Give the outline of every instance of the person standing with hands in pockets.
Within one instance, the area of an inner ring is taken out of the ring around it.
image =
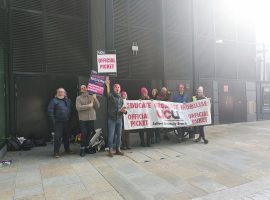
[[[77,97],[76,102],[76,108],[78,112],[80,128],[81,130],[81,138],[80,157],[84,157],[86,152],[87,154],[96,153],[89,148],[89,144],[91,137],[91,135],[95,132],[94,127],[94,122],[96,119],[96,111],[100,106],[100,104],[96,96],[96,94],[91,95],[88,93],[86,85],[81,85],[80,89],[81,93],[81,95]]]
[[[116,137],[116,150],[115,154],[118,155],[124,155],[120,148],[121,144],[122,127],[123,119],[123,114],[127,112],[125,107],[123,107],[124,102],[120,94],[121,90],[121,86],[118,84],[114,84],[113,87],[113,91],[111,94],[110,89],[110,81],[108,77],[107,77],[105,82],[106,86],[106,95],[108,99],[108,142],[109,150],[108,155],[109,157],[113,157],[113,140],[115,135]]]
[[[70,131],[69,127],[71,116],[71,101],[67,96],[67,94],[64,88],[58,88],[55,96],[50,102],[48,106],[48,116],[52,127],[54,132],[55,132],[54,137],[54,157],[59,159],[60,155],[59,153],[62,141],[63,140],[65,152],[68,154],[73,153],[70,149],[69,136],[69,131]]]

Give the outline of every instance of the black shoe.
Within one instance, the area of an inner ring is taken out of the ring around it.
[[[156,143],[160,143],[160,138],[156,138]]]
[[[206,144],[208,144],[208,140],[205,139],[204,142]]]
[[[64,151],[66,152],[64,153],[69,154],[73,154],[75,153],[71,150],[69,149]]]
[[[147,147],[151,147],[152,146],[151,143],[147,143]]]
[[[151,140],[151,144],[155,144],[155,139],[153,137]]]
[[[146,146],[144,142],[141,142],[140,146],[145,147]]]
[[[80,149],[80,156],[83,157],[85,156],[85,149]]]

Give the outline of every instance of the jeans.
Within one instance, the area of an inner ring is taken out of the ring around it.
[[[116,147],[117,149],[120,148],[121,143],[122,127],[122,119],[113,120],[109,118],[108,121],[108,145],[111,150],[113,147],[113,143],[114,137],[115,135]]]
[[[79,121],[81,132],[81,139],[80,146],[81,144],[81,149],[83,149],[87,147],[89,147],[89,143],[91,138],[91,136],[94,132],[94,122],[93,120],[85,121],[80,121],[82,120]]]
[[[63,138],[64,147],[65,151],[69,151],[70,147],[69,149],[69,122],[56,122],[54,125],[54,129],[55,133],[54,138],[54,153],[59,153],[62,141]]]
[[[129,148],[130,146],[130,131],[126,130],[122,130],[122,144],[124,148]]]

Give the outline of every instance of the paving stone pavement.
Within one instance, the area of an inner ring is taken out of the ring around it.
[[[206,128],[206,134],[210,144],[196,143],[190,140],[180,144],[176,142],[175,136],[171,135],[169,141],[154,145],[150,148],[135,147],[131,150],[125,151],[125,156],[117,156],[110,158],[106,156],[106,152],[102,152],[82,158],[78,156],[79,146],[73,145],[76,155],[62,155],[60,159],[53,159],[51,155],[53,145],[49,144],[45,147],[34,148],[30,151],[20,152],[8,152],[4,159],[13,159],[12,166],[0,168],[0,200],[59,200],[161,200],[266,200],[270,200],[270,121],[259,121],[259,122],[212,126]]]

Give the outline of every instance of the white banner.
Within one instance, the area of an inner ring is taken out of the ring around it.
[[[127,130],[137,129],[152,128],[171,128],[193,126],[206,125],[211,124],[211,103],[209,98],[201,100],[184,104],[180,103],[168,102],[152,100],[128,100],[124,101],[124,105],[127,109],[127,114],[124,115],[124,129]]]
[[[98,69],[98,73],[113,73],[113,74],[117,73],[117,69],[116,54],[97,54],[97,61]]]

